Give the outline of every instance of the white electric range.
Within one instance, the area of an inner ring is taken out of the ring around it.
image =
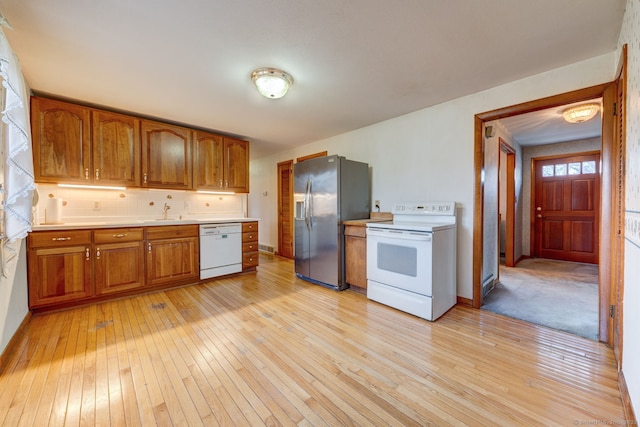
[[[435,320],[456,304],[457,297],[456,284],[456,202],[407,202],[396,204],[392,210],[394,217],[393,222],[373,222],[367,224],[367,298],[431,321]]]

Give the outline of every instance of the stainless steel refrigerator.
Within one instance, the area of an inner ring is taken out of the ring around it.
[[[369,218],[370,210],[369,164],[348,160],[343,157],[334,155],[305,160],[294,165],[295,236],[295,270],[297,276],[309,281],[341,290],[346,289],[348,285],[345,280],[344,265],[344,228],[342,221],[353,219]]]

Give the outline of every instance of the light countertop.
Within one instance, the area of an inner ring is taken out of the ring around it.
[[[370,218],[357,219],[351,220],[347,220],[343,221],[343,225],[356,226],[366,226],[367,223],[376,222],[382,222],[389,221],[393,220],[393,215],[389,212],[371,212]]]
[[[145,227],[154,226],[201,224],[229,223],[234,222],[250,222],[259,221],[259,218],[211,218],[193,219],[172,219],[162,220],[158,219],[136,220],[132,219],[114,220],[106,220],[102,221],[98,219],[95,221],[62,223],[56,224],[42,224],[31,227],[33,231],[49,231],[75,229],[113,228]]]

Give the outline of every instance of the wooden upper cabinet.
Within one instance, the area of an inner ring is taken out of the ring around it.
[[[225,169],[225,187],[228,191],[232,191],[240,193],[249,193],[249,143],[246,141],[224,137]]]
[[[93,132],[92,136],[93,168],[93,179],[95,184],[115,184],[130,187],[136,187],[140,185],[140,120],[136,117],[98,110],[92,110],[92,122]]]
[[[249,142],[165,123],[47,98],[31,97],[31,112],[35,178],[36,182],[114,185],[129,187],[162,188],[185,190],[194,189],[203,189],[241,193],[249,193]]]
[[[178,126],[147,120],[141,120],[142,146],[142,187],[185,189],[192,189],[192,147],[191,130]]]
[[[199,189],[222,190],[224,186],[224,144],[222,136],[210,133],[199,131],[194,131],[194,188]]]
[[[88,183],[92,181],[90,143],[90,109],[86,107],[46,98],[32,97],[31,102],[32,132],[35,181],[40,182],[51,182]]]
[[[207,189],[217,191],[227,191],[239,193],[249,193],[249,142],[200,131],[195,131],[194,136],[194,189]]]

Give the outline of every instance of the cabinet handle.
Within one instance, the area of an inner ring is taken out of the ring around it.
[[[152,248],[151,243],[148,243],[148,253],[151,253]]]
[[[115,234],[111,237],[118,238],[122,238],[127,236],[129,234],[125,233],[123,234]]]
[[[87,167],[85,170],[85,179],[88,180],[89,180],[89,170]]]
[[[146,171],[143,175],[143,183],[146,184],[147,184],[147,175]]]
[[[98,180],[100,179],[100,170],[97,168],[95,171],[95,179]]]
[[[71,240],[71,237],[56,237],[52,238],[52,241],[66,241]]]
[[[86,261],[89,261],[90,257],[90,250],[88,247],[85,249],[85,253]]]
[[[100,248],[96,248],[96,258],[99,259],[101,254]]]
[[[223,181],[221,178],[219,181],[218,187],[221,188],[223,187]]]
[[[228,188],[229,187],[228,180],[225,180],[225,188]]]

